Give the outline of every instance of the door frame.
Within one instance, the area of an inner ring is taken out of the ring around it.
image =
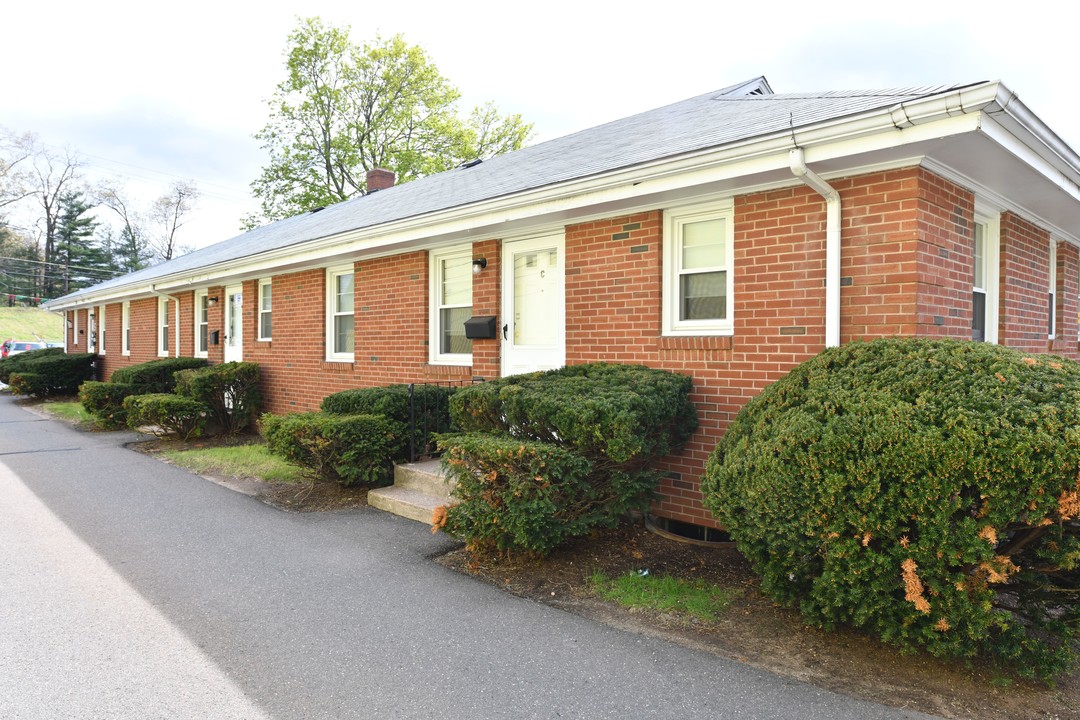
[[[566,356],[566,273],[565,230],[561,229],[543,234],[503,240],[501,252],[501,333],[500,372],[501,376],[565,366]],[[557,254],[558,288],[556,306],[548,309],[554,314],[558,333],[558,341],[555,345],[542,347],[535,350],[515,347],[513,340],[515,319],[514,296],[514,254],[547,248],[555,247]],[[511,368],[521,362],[523,357],[527,359],[527,368],[512,372]]]
[[[223,362],[229,362],[234,361],[243,362],[243,284],[225,286],[224,291],[225,304],[224,311],[224,332],[225,345],[223,351]],[[234,314],[239,337],[235,338],[236,344],[232,344],[233,338],[229,334],[231,322],[234,318]],[[240,299],[239,306],[234,307],[233,298],[237,294]]]

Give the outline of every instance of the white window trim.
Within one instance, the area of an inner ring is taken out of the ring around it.
[[[208,331],[208,310],[205,317],[200,318],[200,313],[203,306],[203,301],[208,299],[208,289],[195,290],[193,301],[193,356],[197,358],[208,358],[209,336],[207,339],[207,350],[199,350],[202,326],[206,325]]]
[[[79,317],[80,311],[77,309],[73,311],[74,318],[73,327],[73,346],[79,346]]]
[[[1048,340],[1056,340],[1057,311],[1056,313],[1057,294],[1056,290],[1057,278],[1057,253],[1058,241],[1051,238],[1049,245],[1049,269],[1048,308],[1049,312],[1048,325]]]
[[[725,336],[734,334],[734,201],[730,199],[691,206],[664,209],[663,296],[663,312],[662,331],[664,336]],[[725,218],[726,291],[727,317],[721,320],[679,320],[679,306],[682,227],[687,223]]]
[[[325,358],[327,362],[354,362],[355,353],[334,353],[335,329],[334,325],[336,290],[336,277],[348,273],[353,274],[354,302],[352,315],[353,323],[354,350],[357,339],[357,333],[355,295],[356,286],[354,265],[350,264],[342,266],[330,267],[326,269],[326,276],[325,316],[326,320],[325,333],[325,341],[326,345]]]
[[[87,323],[87,352],[94,353],[97,351],[97,335],[96,312],[96,307],[92,306],[87,309],[88,316]]]
[[[165,328],[169,327],[168,310],[169,301],[167,298],[159,297],[157,311],[157,355],[160,357],[169,357],[168,338],[168,332]]]
[[[98,355],[106,355],[106,305],[98,305],[97,314]]]
[[[257,341],[272,341],[273,296],[272,283],[272,278],[265,278],[258,281],[258,287],[257,300],[258,304],[257,311],[256,326]],[[266,336],[262,334],[263,325],[262,321],[264,313],[270,315],[271,319],[271,334]],[[264,288],[271,288],[271,293],[270,297],[271,305],[269,310],[264,310],[263,304],[264,292]]]
[[[429,359],[429,363],[435,365],[462,366],[471,366],[473,361],[473,353],[441,353],[439,349],[441,344],[440,309],[440,291],[442,280],[442,260],[462,258],[472,259],[472,245],[467,245],[433,251],[429,255]]]
[[[983,289],[986,295],[986,331],[984,342],[998,345],[999,339],[1000,267],[1000,222],[1001,210],[976,199],[974,222],[985,225],[984,246],[985,285]]]
[[[122,337],[122,355],[126,356],[130,356],[131,352],[130,341],[130,302],[125,300],[122,304],[122,325],[121,329]]]

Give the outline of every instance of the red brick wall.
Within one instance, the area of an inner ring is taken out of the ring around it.
[[[1056,335],[1049,347],[1050,352],[1075,359],[1080,359],[1078,348],[1078,313],[1080,313],[1080,302],[1077,297],[1080,293],[1080,256],[1076,247],[1060,242],[1057,247],[1056,296]]]
[[[658,515],[702,525],[716,525],[700,503],[699,481],[705,462],[733,415],[764,387],[824,348],[826,202],[808,187],[797,186],[734,198],[734,335],[722,337],[665,337],[661,336],[663,212],[654,210],[566,226],[566,358],[569,365],[601,360],[643,364],[692,376],[700,426],[682,455],[666,459]],[[972,193],[917,166],[831,181],[842,197],[841,336],[843,342],[893,335],[970,337],[974,200]],[[429,253],[420,251],[355,263],[355,362],[325,362],[325,271],[317,268],[273,277],[273,341],[257,341],[258,305],[257,280],[244,283],[243,323],[245,360],[261,363],[264,409],[277,413],[316,409],[323,396],[346,388],[440,379],[499,376],[501,340],[474,340],[472,367],[429,365]],[[1008,213],[1002,219],[1001,342],[1045,352],[1049,234]],[[156,358],[156,299],[132,302],[132,356],[120,358],[120,305],[110,306],[108,368]],[[1079,257],[1075,248],[1062,245],[1058,252],[1059,339],[1051,348],[1076,356]],[[473,315],[501,315],[501,241],[490,239],[473,243],[473,257],[486,257],[487,268],[473,279]],[[181,295],[182,351],[192,353],[192,293]],[[209,330],[223,330],[224,287],[208,290],[221,301],[209,311]],[[210,362],[222,362],[223,345],[210,345]]]
[[[501,373],[500,339],[501,335],[501,243],[495,239],[473,244],[473,258],[484,258],[487,262],[486,268],[473,276],[473,316],[495,316],[499,330],[497,338],[474,340],[472,344],[473,364],[471,370],[472,377],[491,379],[499,377]]]
[[[1007,213],[1001,215],[1000,248],[1000,307],[999,342],[1004,345],[1034,352],[1046,352],[1048,340],[1049,234],[1012,213]]]

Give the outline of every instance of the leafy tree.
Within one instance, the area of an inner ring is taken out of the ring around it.
[[[349,29],[325,25],[319,18],[303,19],[289,36],[286,65],[289,76],[279,84],[270,102],[270,120],[255,136],[269,154],[269,162],[250,187],[261,202],[262,218],[250,217],[244,222],[249,227],[339,202],[366,191],[366,172],[377,167],[390,169],[401,183],[455,167],[463,162],[495,155],[522,147],[532,134],[532,124],[523,123],[520,115],[500,115],[492,103],[476,108],[466,120],[458,116],[456,104],[461,93],[442,75],[422,48],[407,44],[400,34],[387,39],[379,37],[358,47],[349,40]]]

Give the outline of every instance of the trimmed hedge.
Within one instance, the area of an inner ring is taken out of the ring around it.
[[[205,367],[207,363],[207,359],[197,358],[179,357],[161,359],[120,368],[114,371],[109,378],[111,382],[135,386],[138,394],[161,393],[172,393],[177,385],[173,374],[181,370]]]
[[[410,401],[408,385],[399,384],[382,387],[352,389],[332,394],[323,398],[320,407],[323,412],[346,415],[364,414],[385,416],[409,428],[410,422]],[[449,400],[456,388],[434,385],[414,385],[416,413],[415,424],[416,428],[413,442],[418,454],[428,454],[433,448],[432,434],[451,430]],[[408,450],[407,438],[401,452]]]
[[[569,538],[588,533],[592,527],[617,523],[618,514],[611,511],[614,506],[625,507],[628,500],[635,501],[650,488],[628,488],[628,498],[612,499],[590,480],[591,464],[579,454],[552,444],[479,434],[442,436],[438,439],[448,477],[457,482],[453,492],[455,502],[448,510],[437,512],[435,525],[452,536],[466,539],[469,549],[476,551],[506,551],[514,548],[543,556]]]
[[[11,359],[23,361],[16,364],[17,371],[7,373],[7,382],[20,394],[42,397],[53,395],[74,395],[82,383],[94,375],[95,354],[87,353],[68,354],[60,353],[46,353],[47,349],[20,354]],[[35,356],[21,360],[27,355]]]
[[[167,393],[150,393],[130,396],[124,399],[123,404],[129,427],[136,429],[147,427],[159,428],[154,433],[160,436],[176,435],[186,440],[201,435],[205,427],[209,408],[199,401]]]
[[[224,433],[235,434],[251,426],[257,417],[261,399],[259,387],[260,370],[258,363],[246,362],[230,362],[201,368],[177,371],[174,377],[176,386],[175,390],[178,395],[196,400],[210,408],[211,415]]]
[[[691,378],[641,366],[594,364],[505,378],[459,390],[450,400],[452,422],[466,433],[438,437],[447,472],[459,482],[442,523],[450,534],[465,539],[472,547],[503,550],[519,549],[543,555],[568,538],[586,533],[593,527],[615,525],[626,511],[648,509],[661,474],[651,468],[657,460],[678,450],[697,427],[696,412],[690,400]],[[510,449],[524,454],[511,457]]]
[[[18,372],[32,372],[28,365],[41,358],[65,354],[63,348],[44,348],[37,350],[23,352],[0,360],[0,381],[6,384],[10,383],[10,374]]]
[[[451,419],[462,432],[483,432],[553,443],[570,448],[588,458],[601,469],[606,465],[626,470],[642,467],[681,448],[697,428],[696,411],[689,397],[692,381],[690,377],[636,365],[594,363],[498,379],[459,390],[450,400]]]
[[[831,349],[795,369],[748,403],[724,434],[708,464],[702,486],[705,501],[762,577],[762,589],[781,604],[799,608],[806,619],[825,628],[845,623],[868,630],[888,642],[950,657],[996,656],[1024,674],[1047,679],[1073,665],[1080,612],[1080,364],[1049,356],[1034,356],[984,343],[892,338]]]
[[[380,415],[339,415],[317,412],[288,414],[283,416],[264,414],[260,422],[270,451],[302,469],[309,477],[337,481],[347,486],[355,484],[379,485],[388,483],[392,470],[392,458],[399,454],[406,435],[406,429],[402,424]]]
[[[79,399],[84,409],[96,418],[99,423],[106,428],[116,429],[127,426],[127,413],[123,406],[125,398],[137,394],[134,386],[118,383],[108,382],[86,381],[79,388]]]

